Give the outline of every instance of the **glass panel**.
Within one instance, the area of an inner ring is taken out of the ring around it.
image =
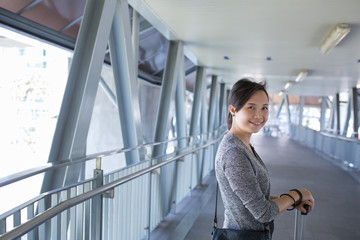
[[[1,70],[0,93],[0,107],[2,114],[0,120],[0,130],[2,134],[0,142],[2,153],[1,158],[4,163],[0,169],[0,178],[27,169],[46,164],[48,159],[49,153],[66,83],[71,53],[50,45],[0,27],[0,62]],[[0,213],[23,202],[40,191],[42,174],[14,185],[1,188],[0,193],[2,197],[0,201]]]

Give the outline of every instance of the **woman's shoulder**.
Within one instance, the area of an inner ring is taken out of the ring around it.
[[[220,161],[222,161],[232,159],[240,159],[242,155],[243,156],[246,155],[246,150],[238,143],[236,138],[231,134],[226,134],[228,135],[225,135],[218,149],[218,157]]]
[[[241,151],[247,147],[237,138],[237,137],[232,134],[229,134],[229,133],[223,136],[225,137],[223,138],[219,147],[219,148],[223,148],[226,152],[227,151],[231,149],[235,149],[239,151]]]

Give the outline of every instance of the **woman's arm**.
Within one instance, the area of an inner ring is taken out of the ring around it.
[[[314,207],[315,203],[315,201],[313,197],[309,191],[305,189],[299,189],[301,196],[296,192],[297,191],[292,190],[285,194],[284,194],[280,197],[272,199],[278,206],[279,208],[279,214],[280,214],[295,204],[296,208],[305,213],[306,211],[304,207],[303,207],[305,204],[310,206],[311,211]],[[300,198],[302,198],[300,203]]]

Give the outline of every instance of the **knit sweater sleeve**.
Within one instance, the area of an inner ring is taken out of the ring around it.
[[[232,190],[257,221],[264,223],[272,221],[279,213],[279,209],[276,203],[268,198],[269,193],[265,192],[270,188],[266,186],[269,181],[269,177],[266,169],[266,174],[261,173],[261,169],[257,169],[254,166],[245,150],[246,149],[230,149],[226,154],[226,161],[223,162],[223,169],[226,177]]]

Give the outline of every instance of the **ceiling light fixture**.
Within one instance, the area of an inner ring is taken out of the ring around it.
[[[303,81],[306,76],[307,76],[308,72],[306,69],[304,69],[300,71],[295,80],[295,82],[299,82]]]
[[[326,38],[322,44],[321,43],[320,52],[324,54],[325,54],[331,50],[334,47],[350,32],[350,28],[349,24],[343,23],[339,24],[336,25],[336,26]]]
[[[284,94],[284,90],[282,90],[277,94],[280,96],[282,96]]]
[[[285,84],[284,89],[286,90],[287,89],[291,86],[292,82],[290,81],[289,81]]]

